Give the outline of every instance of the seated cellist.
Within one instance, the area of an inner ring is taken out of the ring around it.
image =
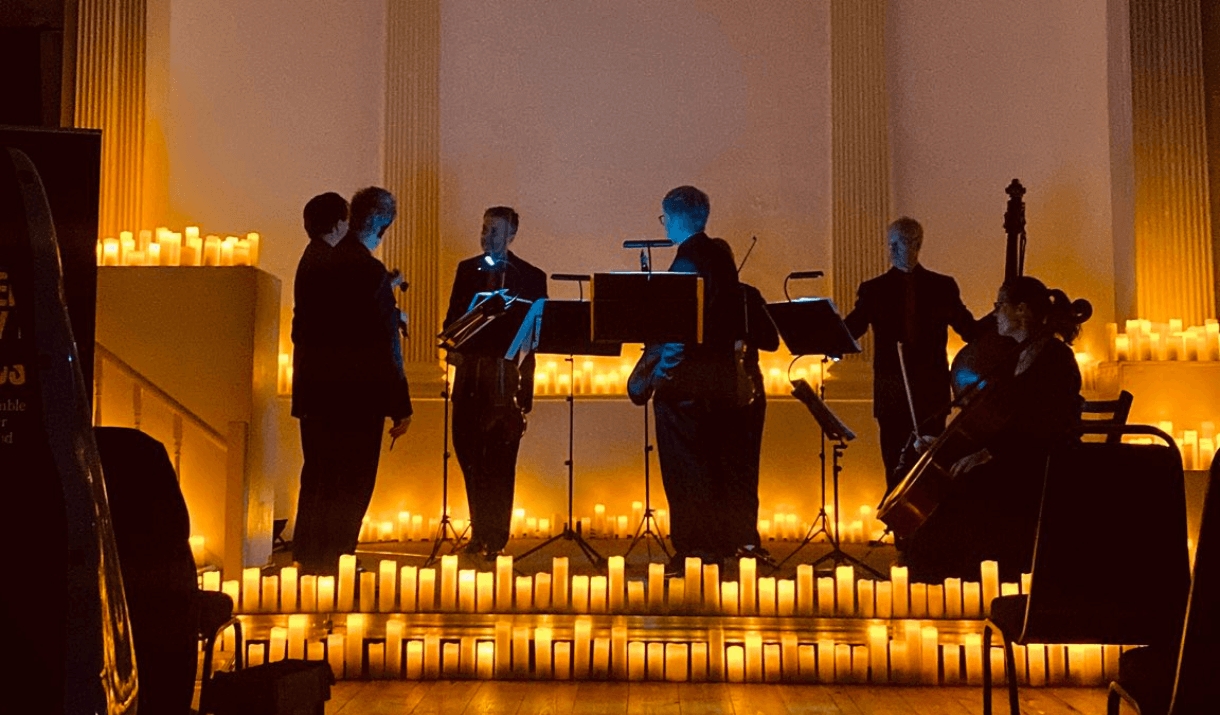
[[[1063,292],[1027,275],[1008,281],[1000,290],[994,309],[999,334],[1016,339],[1020,350],[1013,376],[995,384],[1002,407],[1002,423],[985,438],[979,449],[955,461],[949,472],[954,478],[948,495],[905,545],[905,559],[912,581],[934,583],[949,577],[977,579],[982,560],[998,560],[1002,580],[1013,581],[1030,568],[1047,456],[1052,449],[1075,438],[1073,428],[1078,425],[1082,403],[1080,370],[1069,345],[1079,332],[1079,324],[1092,313],[1088,301],[1071,302]]]

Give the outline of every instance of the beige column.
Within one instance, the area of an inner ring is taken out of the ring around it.
[[[890,162],[885,64],[885,0],[831,0],[832,225],[831,229],[833,297],[843,315],[853,307],[858,284],[885,271],[887,264],[883,233],[890,217]],[[865,357],[871,360],[871,338],[866,338]]]
[[[77,4],[76,32],[75,107],[74,125],[79,128],[101,129],[103,133],[99,223],[100,234],[115,235],[121,230],[139,230],[141,216],[145,108],[146,0],[80,0]]]
[[[439,205],[440,128],[439,124],[440,0],[387,0],[386,94],[384,184],[398,199],[399,217],[385,237],[383,258],[388,267],[401,269],[411,287],[399,303],[410,314],[411,336],[403,350],[413,391],[420,391],[441,378],[435,339],[441,320]]]
[[[1134,228],[1133,252],[1135,316],[1160,322],[1179,317],[1188,325],[1196,325],[1216,315],[1216,281],[1208,177],[1200,0],[1129,0],[1129,31]]]

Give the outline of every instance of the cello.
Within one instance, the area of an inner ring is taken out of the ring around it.
[[[957,460],[976,451],[982,443],[1001,430],[1007,418],[1007,382],[996,378],[1013,375],[1019,352],[1018,344],[1013,339],[999,334],[994,316],[989,315],[980,320],[980,333],[958,352],[951,363],[951,383],[955,406],[961,406],[962,410],[930,447],[921,455],[904,478],[886,497],[878,508],[878,517],[897,537],[908,537],[925,522],[947,493],[953,478],[949,472]],[[1016,178],[1005,189],[1008,196],[1004,224],[1007,239],[1005,255],[1005,282],[1022,275],[1026,241],[1024,196],[1027,191]]]

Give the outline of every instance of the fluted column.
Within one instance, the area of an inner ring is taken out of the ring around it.
[[[1216,292],[1208,176],[1200,0],[1131,0],[1129,7],[1132,131],[1134,182],[1134,265],[1136,317],[1159,321],[1180,317],[1188,325],[1197,325],[1216,314]]]
[[[146,0],[78,0],[76,28],[75,127],[103,130],[99,221],[99,230],[102,235],[116,235],[119,230],[140,229],[143,164],[145,107]]]
[[[884,43],[885,25],[885,0],[831,0],[832,230],[833,299],[844,314],[853,306],[858,285],[886,269],[884,231],[889,220],[890,168]],[[866,358],[871,359],[871,340],[864,345]]]
[[[404,352],[413,387],[422,379],[441,376],[434,337],[440,326],[440,287],[439,184],[440,138],[439,114],[440,0],[387,0],[387,45],[384,186],[396,195],[399,209],[398,218],[384,239],[384,259],[387,266],[400,268],[411,285],[401,302],[410,315],[412,330]]]

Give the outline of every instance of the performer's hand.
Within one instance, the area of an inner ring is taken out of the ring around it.
[[[984,449],[961,458],[950,468],[950,477],[957,477],[991,461],[992,457],[989,451]]]
[[[389,436],[395,440],[406,434],[411,422],[411,417],[404,417],[406,418],[395,419],[393,424],[389,431]]]
[[[399,269],[394,269],[389,275],[390,285],[391,283],[391,289],[396,289],[404,284],[404,279]]]
[[[926,435],[922,435],[916,438],[914,445],[915,452],[918,454],[923,454],[936,440],[936,436]]]

